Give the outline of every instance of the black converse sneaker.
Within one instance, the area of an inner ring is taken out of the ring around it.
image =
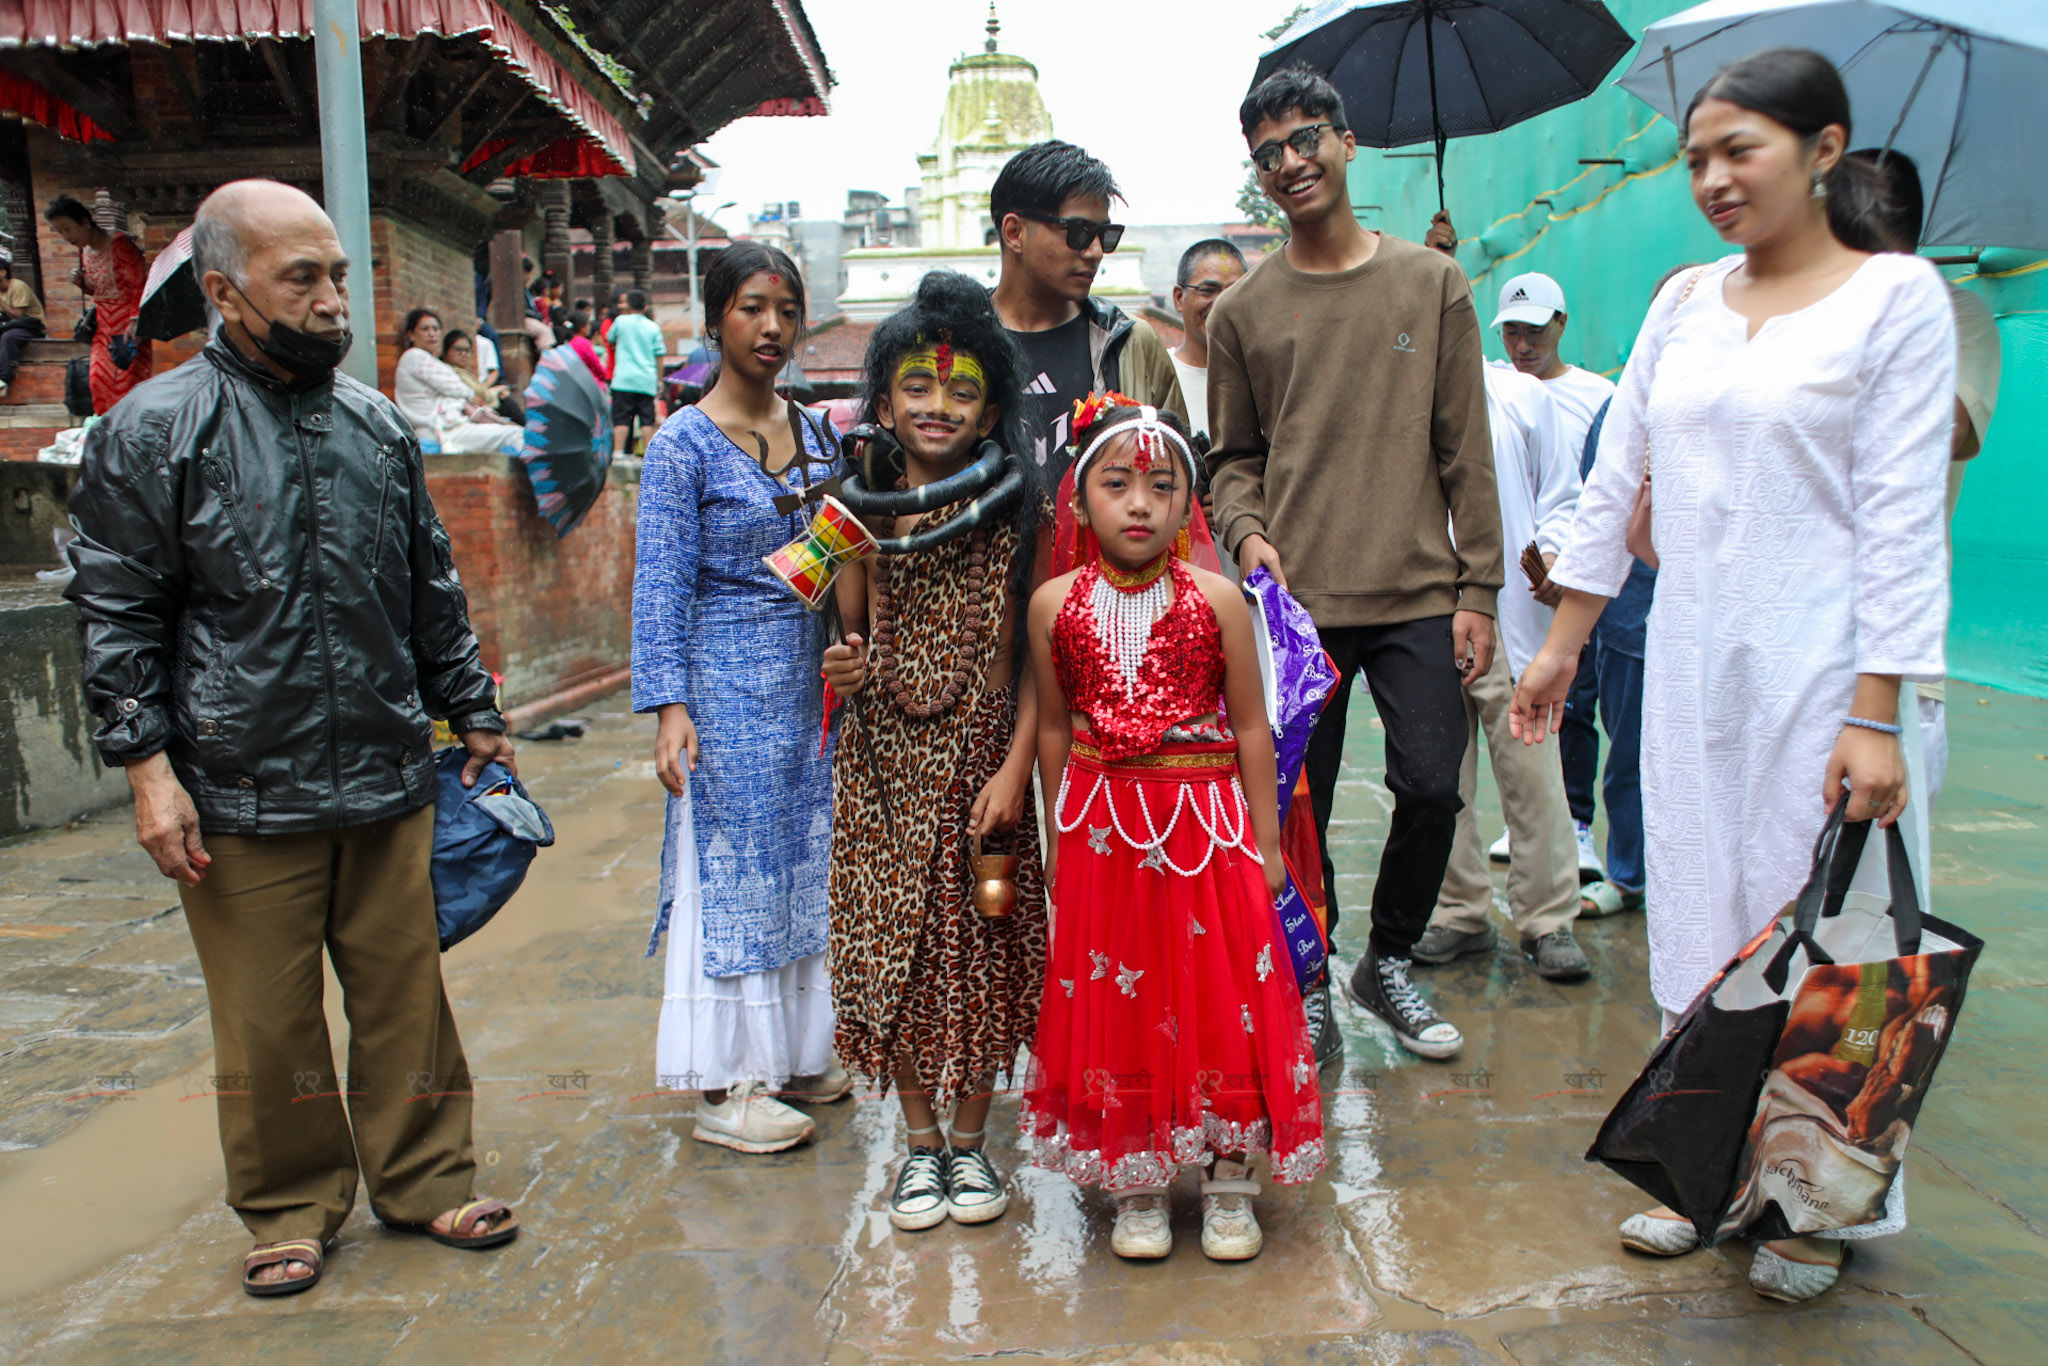
[[[905,1159],[890,1201],[889,1216],[893,1227],[908,1231],[927,1229],[945,1221],[948,1217],[947,1186],[947,1157],[942,1149],[912,1148]]]
[[[1456,1027],[1441,1017],[1407,980],[1411,962],[1406,959],[1380,959],[1369,949],[1346,984],[1346,996],[1355,1004],[1377,1016],[1391,1028],[1400,1044],[1411,1052],[1428,1059],[1446,1059],[1457,1055],[1463,1044],[1462,1036]]]
[[[1001,1178],[982,1148],[953,1147],[948,1158],[945,1187],[947,1209],[955,1222],[969,1224],[991,1221],[1001,1216],[1007,1208],[1008,1196]]]
[[[1344,1042],[1331,1004],[1329,983],[1326,975],[1325,980],[1302,995],[1315,1063],[1319,1069],[1341,1059],[1344,1051]]]

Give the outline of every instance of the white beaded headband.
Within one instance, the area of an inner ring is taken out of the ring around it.
[[[1158,442],[1163,439],[1177,448],[1185,460],[1191,479],[1198,478],[1198,461],[1186,439],[1172,427],[1160,421],[1158,408],[1149,404],[1139,406],[1139,418],[1135,421],[1121,421],[1105,427],[1094,436],[1074,461],[1073,472],[1077,488],[1084,475],[1086,464],[1110,439],[1129,432],[1135,432],[1139,449],[1138,468],[1141,472],[1149,471],[1151,459]]]

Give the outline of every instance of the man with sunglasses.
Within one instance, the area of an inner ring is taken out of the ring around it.
[[[1496,596],[1503,582],[1501,522],[1488,426],[1480,332],[1468,284],[1454,262],[1434,250],[1361,228],[1352,212],[1346,172],[1356,150],[1338,93],[1320,75],[1299,66],[1274,73],[1248,93],[1239,116],[1262,189],[1289,219],[1290,240],[1219,298],[1207,321],[1213,489],[1222,538],[1247,573],[1265,566],[1310,613],[1341,675],[1340,702],[1325,710],[1308,749],[1306,771],[1324,855],[1331,928],[1337,927],[1340,896],[1327,837],[1353,680],[1364,673],[1384,728],[1392,817],[1371,901],[1371,933],[1346,994],[1388,1024],[1403,1047],[1424,1058],[1449,1058],[1463,1038],[1408,982],[1409,960],[1430,919],[1453,847],[1466,736],[1463,683],[1485,676],[1491,663]]]
[[[1116,250],[1125,229],[1109,219],[1110,200],[1122,198],[1107,166],[1073,144],[1051,139],[1026,148],[1005,164],[990,192],[990,209],[1001,253],[1000,276],[992,298],[999,317],[1019,345],[1027,366],[1027,422],[1047,487],[1056,488],[1068,465],[1069,426],[1076,401],[1093,391],[1115,389],[1142,403],[1189,416],[1171,358],[1156,332],[1089,294],[1105,253]]]

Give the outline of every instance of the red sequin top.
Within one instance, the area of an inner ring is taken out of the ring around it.
[[[1053,667],[1070,709],[1089,717],[1094,741],[1105,760],[1123,759],[1156,751],[1165,732],[1177,723],[1217,711],[1226,669],[1220,631],[1214,612],[1183,561],[1167,557],[1174,593],[1170,607],[1152,626],[1134,686],[1126,683],[1098,626],[1092,598],[1103,576],[1099,560],[1081,568],[1052,626]]]

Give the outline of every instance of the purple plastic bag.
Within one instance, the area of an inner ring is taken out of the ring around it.
[[[1279,815],[1284,839],[1288,812],[1317,722],[1339,681],[1307,612],[1261,567],[1242,583],[1255,613],[1255,638],[1263,638],[1260,662],[1269,720],[1273,730],[1278,773]],[[1326,936],[1316,914],[1309,907],[1291,870],[1274,908],[1299,986],[1305,992],[1323,981],[1327,964]]]
[[[1326,702],[1339,682],[1308,613],[1262,566],[1245,579],[1242,587],[1255,606],[1255,624],[1262,625],[1270,653],[1271,674],[1266,680],[1269,718],[1273,725],[1283,814],[1303,766],[1309,741]],[[1267,659],[1261,658],[1262,674],[1266,672]]]

